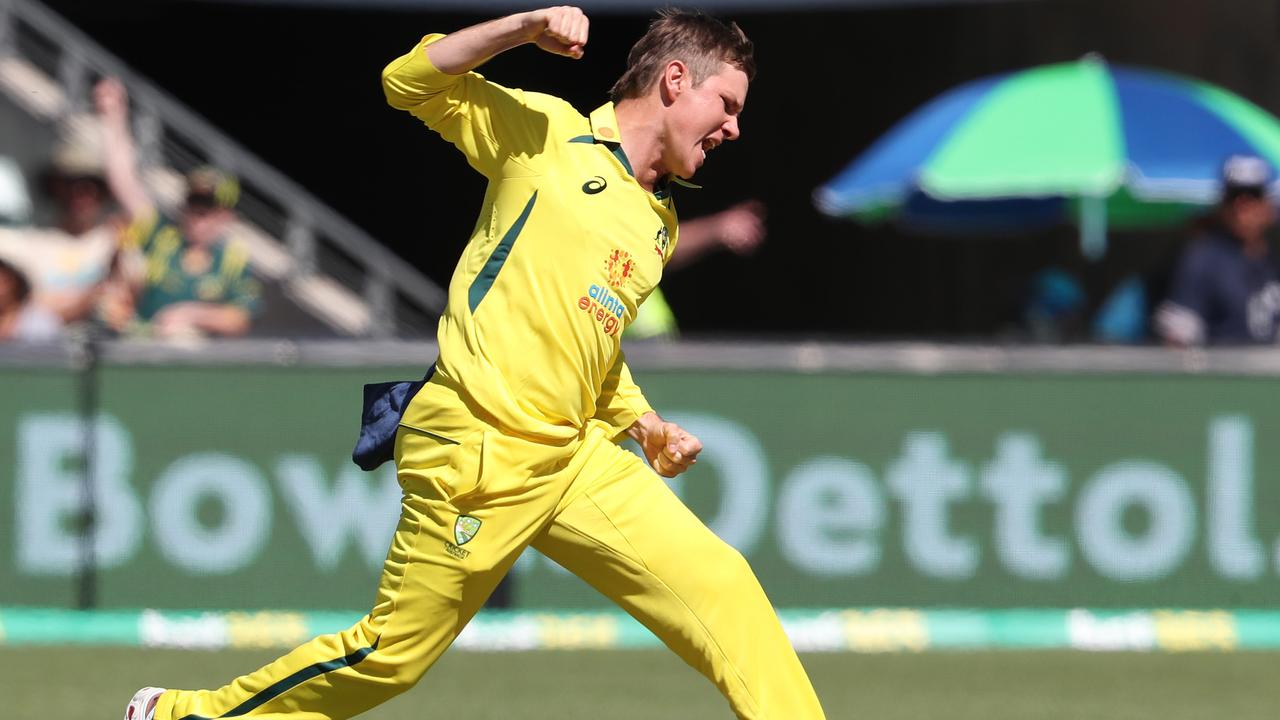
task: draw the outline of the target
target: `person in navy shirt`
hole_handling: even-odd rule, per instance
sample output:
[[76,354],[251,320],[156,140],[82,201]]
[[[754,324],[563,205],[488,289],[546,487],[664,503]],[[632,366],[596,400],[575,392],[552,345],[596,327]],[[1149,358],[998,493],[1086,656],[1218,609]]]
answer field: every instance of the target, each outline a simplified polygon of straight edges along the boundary
[[1270,251],[1267,232],[1277,222],[1277,209],[1267,194],[1275,173],[1268,162],[1256,156],[1236,155],[1228,158],[1223,167],[1223,195],[1212,224],[1190,244],[1178,263],[1167,299],[1156,309],[1155,328],[1165,342],[1173,346],[1276,344],[1280,322],[1280,279]]

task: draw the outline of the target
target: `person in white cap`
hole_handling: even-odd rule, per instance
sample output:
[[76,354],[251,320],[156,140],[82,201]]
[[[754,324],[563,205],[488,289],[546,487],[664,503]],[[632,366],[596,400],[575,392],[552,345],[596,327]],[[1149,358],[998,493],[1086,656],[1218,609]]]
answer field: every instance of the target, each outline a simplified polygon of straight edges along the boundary
[[113,222],[110,199],[103,175],[104,170],[99,128],[91,117],[74,115],[64,126],[52,149],[49,166],[41,179],[43,188],[53,203],[55,215],[51,226],[0,228],[0,258],[27,269],[31,288],[32,304],[53,313],[64,323],[73,323],[90,317],[96,312],[106,282],[110,276],[116,254],[119,227]]
[[1268,231],[1276,224],[1277,212],[1270,194],[1276,173],[1268,161],[1254,155],[1234,155],[1225,160],[1222,171],[1222,194],[1217,211],[1204,231],[1190,244],[1178,263],[1167,298],[1156,308],[1155,329],[1165,343],[1174,346],[1274,344],[1280,327],[1280,279],[1269,246]]

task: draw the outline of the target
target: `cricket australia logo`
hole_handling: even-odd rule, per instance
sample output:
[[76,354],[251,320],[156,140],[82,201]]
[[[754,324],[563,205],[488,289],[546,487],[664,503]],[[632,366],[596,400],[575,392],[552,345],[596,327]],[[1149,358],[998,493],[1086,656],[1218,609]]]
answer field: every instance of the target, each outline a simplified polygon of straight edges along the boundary
[[608,278],[608,285],[615,290],[621,289],[625,282],[632,274],[635,268],[635,263],[630,254],[622,249],[614,249],[605,262]]
[[467,515],[460,515],[455,523],[454,532],[455,542],[460,546],[465,544],[474,538],[480,529],[483,522],[474,517]]
[[670,241],[669,231],[664,224],[658,231],[655,237],[655,244],[654,249],[658,256],[665,260]]
[[457,559],[464,559],[469,556],[470,552],[460,547],[473,539],[481,528],[482,521],[472,516],[466,515],[460,515],[455,522],[454,531],[454,538],[456,542],[445,542],[446,552]]

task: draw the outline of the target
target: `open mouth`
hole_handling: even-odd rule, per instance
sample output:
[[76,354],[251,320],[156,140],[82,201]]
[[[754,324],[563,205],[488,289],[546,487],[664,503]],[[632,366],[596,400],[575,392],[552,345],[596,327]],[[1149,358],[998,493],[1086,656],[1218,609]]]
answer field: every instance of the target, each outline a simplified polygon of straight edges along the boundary
[[713,138],[706,138],[700,143],[701,154],[702,152],[701,159],[705,161],[707,154],[721,143]]

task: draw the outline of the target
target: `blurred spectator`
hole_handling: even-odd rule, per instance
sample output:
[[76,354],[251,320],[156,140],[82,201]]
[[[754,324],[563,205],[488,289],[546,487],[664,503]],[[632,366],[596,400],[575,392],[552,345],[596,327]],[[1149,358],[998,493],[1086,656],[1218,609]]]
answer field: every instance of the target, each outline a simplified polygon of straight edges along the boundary
[[261,286],[248,269],[248,252],[240,244],[228,241],[228,233],[235,219],[234,207],[240,193],[237,181],[226,173],[205,166],[188,174],[185,201],[177,219],[163,215],[145,189],[138,174],[128,116],[128,99],[124,86],[116,79],[105,79],[95,89],[95,104],[103,122],[107,183],[127,215],[130,223],[125,235],[127,245],[143,253],[143,277],[135,279],[133,306],[115,307],[111,324],[128,332],[166,337],[245,335],[260,302]]
[[[758,199],[740,203],[720,212],[680,223],[676,248],[665,269],[669,272],[687,267],[713,250],[724,248],[738,255],[752,254],[765,237],[765,206]],[[624,337],[631,340],[665,338],[673,338],[679,333],[675,317],[660,288],[656,288],[640,308],[636,318],[626,329]]]
[[1255,156],[1238,155],[1227,158],[1222,171],[1222,196],[1216,212],[1209,225],[1185,251],[1176,270],[1167,299],[1158,308],[1154,319],[1157,332],[1169,344],[1178,346],[1276,343],[1280,318],[1280,280],[1269,249],[1267,232],[1277,221],[1276,209],[1266,193],[1275,173],[1267,161]]
[[31,286],[26,275],[19,267],[0,258],[0,342],[48,342],[58,338],[61,328],[61,322],[55,314],[31,302]]
[[76,116],[65,123],[53,148],[49,166],[42,178],[43,189],[52,200],[55,212],[54,225],[50,227],[18,227],[0,228],[0,256],[27,269],[34,304],[53,312],[66,324],[84,319],[94,311],[116,255],[118,229],[109,216],[110,205],[103,173],[100,131],[93,117]]
[[683,269],[717,248],[725,248],[738,255],[747,255],[753,253],[766,236],[765,223],[766,209],[760,200],[749,200],[735,205],[715,214],[700,217],[680,223],[677,248],[666,268],[670,270]]
[[1023,312],[1023,319],[1032,342],[1038,343],[1055,344],[1081,341],[1085,338],[1086,318],[1086,295],[1080,283],[1074,275],[1062,268],[1050,267],[1041,271],[1034,276]]
[[32,212],[32,205],[26,182],[19,165],[10,157],[0,156],[0,225],[12,226],[29,224]]
[[1149,278],[1139,274],[1134,274],[1125,277],[1114,287],[1101,304],[1091,324],[1093,340],[1108,344],[1138,344],[1146,342],[1149,338],[1148,321],[1152,314],[1149,305]]

